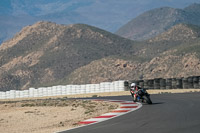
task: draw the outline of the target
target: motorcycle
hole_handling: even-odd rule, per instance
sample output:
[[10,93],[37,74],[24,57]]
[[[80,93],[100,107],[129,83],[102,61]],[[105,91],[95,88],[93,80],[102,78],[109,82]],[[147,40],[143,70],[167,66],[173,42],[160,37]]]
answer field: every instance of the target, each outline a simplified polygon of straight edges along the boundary
[[149,104],[152,104],[152,102],[150,98],[150,94],[147,93],[149,92],[145,91],[147,90],[143,88],[138,91],[136,99],[135,100],[133,94],[132,90],[131,92],[133,99],[134,102],[141,102]]

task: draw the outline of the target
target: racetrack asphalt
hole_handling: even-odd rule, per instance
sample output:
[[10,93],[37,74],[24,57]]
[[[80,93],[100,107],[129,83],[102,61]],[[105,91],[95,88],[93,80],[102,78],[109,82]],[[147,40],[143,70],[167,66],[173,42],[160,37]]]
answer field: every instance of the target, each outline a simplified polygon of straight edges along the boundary
[[[59,133],[135,133],[191,133],[200,133],[200,93],[184,93],[182,94],[163,94],[151,95],[151,100],[152,98],[153,104],[151,105],[143,104],[142,108],[122,116],[112,119],[99,123],[74,129],[61,132]],[[98,99],[122,100],[126,100],[130,101],[132,96],[118,96],[116,97],[102,97]]]

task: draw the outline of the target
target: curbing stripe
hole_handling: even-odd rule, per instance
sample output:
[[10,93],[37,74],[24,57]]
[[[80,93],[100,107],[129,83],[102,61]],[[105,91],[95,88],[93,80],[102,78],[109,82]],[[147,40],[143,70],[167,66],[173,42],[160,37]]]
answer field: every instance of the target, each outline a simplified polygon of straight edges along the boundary
[[121,106],[123,107],[119,107],[122,108],[137,108],[139,106]]
[[131,110],[115,110],[111,112],[120,113],[129,112]]
[[[121,104],[119,108],[112,111],[111,113],[115,113],[115,115],[112,115],[104,114],[100,116],[96,117],[86,120],[83,121],[78,124],[89,124],[91,123],[87,123],[89,120],[89,122],[92,121],[96,121],[95,123],[100,121],[104,121],[109,119],[123,114],[132,110],[136,108],[138,108],[138,106],[137,107],[136,105],[138,105],[139,104],[137,103],[133,103],[132,101],[116,100],[97,100],[99,99],[93,101],[103,101],[112,102],[116,102]],[[135,105],[135,106],[134,107],[133,104]],[[85,123],[84,123],[85,121],[87,122]]]
[[83,122],[79,122],[79,124],[91,124],[96,122],[98,121],[81,121]]
[[117,116],[119,114],[117,113],[108,113],[101,115],[104,116],[109,115],[113,115]]
[[129,104],[133,105],[131,104],[138,104],[136,103],[129,103],[125,102],[127,103],[119,103],[123,105]]
[[[81,124],[91,124],[87,122],[90,121],[88,122],[93,121],[91,122],[95,121],[97,121],[93,123],[96,123],[102,121],[109,120],[107,119],[113,118],[117,116],[122,115],[130,111],[133,111],[137,109],[137,108],[141,108],[139,106],[140,103],[135,103],[131,101],[117,100],[108,100],[96,99],[93,101],[102,101],[113,102],[120,103],[120,107],[117,109],[113,110],[110,114],[108,113],[104,114],[100,116],[96,117],[86,120],[85,120],[81,122],[78,123]],[[132,105],[134,104],[135,106]],[[111,115],[112,114],[114,115]]]
[[[107,120],[111,118],[113,118],[117,116],[122,115],[130,111],[133,111],[137,109],[138,107],[139,109],[139,103],[133,103],[132,101],[116,100],[107,100],[97,99],[93,101],[103,101],[112,102],[116,102],[121,104],[119,108],[114,110],[110,113],[107,113],[97,117],[86,120],[85,120],[79,123],[80,124],[89,124],[91,123],[87,123],[88,120],[89,121],[97,121],[94,123],[100,122],[98,121],[103,121]],[[84,123],[85,121],[86,121],[86,123]],[[134,105],[136,106],[133,106]]]
[[117,115],[101,115],[103,116],[94,117],[97,118],[111,118]]
[[137,104],[123,104],[119,107],[124,106],[137,106]]
[[[119,108],[114,110],[109,113],[106,113],[100,116],[85,120],[78,123],[76,123],[83,126],[76,127],[71,129],[65,130],[66,131],[85,126],[94,124],[107,120],[115,118],[128,113],[136,110],[142,107],[142,104],[140,103],[135,103],[131,101],[117,100],[107,100],[97,99],[92,100],[95,101],[100,101],[115,102],[120,103],[120,107]],[[92,99],[87,99],[90,100]],[[58,131],[57,133],[59,133]],[[134,105],[136,106],[133,106]]]
[[95,122],[103,121],[108,119],[110,118],[92,118],[87,120],[81,121],[83,122],[87,121],[85,122],[90,121],[97,121]]

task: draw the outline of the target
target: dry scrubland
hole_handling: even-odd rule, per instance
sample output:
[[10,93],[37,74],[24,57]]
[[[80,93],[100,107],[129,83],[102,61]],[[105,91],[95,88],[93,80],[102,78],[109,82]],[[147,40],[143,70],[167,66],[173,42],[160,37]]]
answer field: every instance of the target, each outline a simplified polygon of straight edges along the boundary
[[47,133],[59,131],[67,129],[78,126],[77,122],[93,117],[98,116],[102,114],[106,113],[118,107],[118,104],[114,103],[90,101],[91,100],[68,100],[64,98],[58,98],[54,99],[50,99],[32,100],[10,101],[0,101],[0,131],[4,133]]

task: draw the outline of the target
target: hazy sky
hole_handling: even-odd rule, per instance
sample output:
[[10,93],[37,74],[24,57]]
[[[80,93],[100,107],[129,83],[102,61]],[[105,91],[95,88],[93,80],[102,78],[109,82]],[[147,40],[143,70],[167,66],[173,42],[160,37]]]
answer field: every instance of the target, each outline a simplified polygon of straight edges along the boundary
[[87,24],[98,27],[111,32],[115,32],[122,26],[137,16],[151,9],[155,8],[164,7],[183,8],[191,4],[196,3],[200,3],[200,0],[0,0],[0,30],[2,29],[4,33],[2,38],[0,34],[0,40],[6,38],[6,39],[12,36],[17,32],[23,27],[27,25],[30,25],[38,21],[44,20],[45,21],[50,21],[55,22],[61,24],[67,24],[82,23]]
[[12,15],[17,16],[28,15],[34,17],[39,17],[42,19],[52,21],[59,23],[67,24],[72,23],[84,23],[96,26],[110,31],[114,31],[122,25],[126,23],[140,14],[148,10],[159,7],[166,6],[177,8],[183,8],[193,3],[200,3],[200,0],[0,0],[0,15]]

